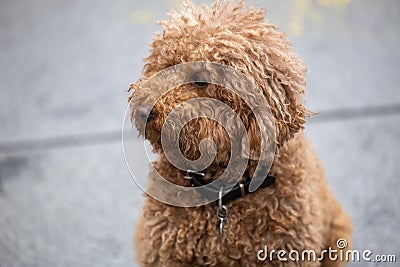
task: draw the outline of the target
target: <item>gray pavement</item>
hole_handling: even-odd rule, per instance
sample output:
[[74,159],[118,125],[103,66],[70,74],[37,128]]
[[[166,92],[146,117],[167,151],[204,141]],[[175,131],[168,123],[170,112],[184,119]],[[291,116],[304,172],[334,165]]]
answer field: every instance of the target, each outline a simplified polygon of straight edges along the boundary
[[[165,0],[154,3],[150,1],[103,1],[15,0],[0,2],[0,266],[136,266],[133,254],[132,237],[143,199],[140,190],[132,181],[125,167],[120,142],[120,131],[126,103],[128,85],[138,78],[153,33],[160,30],[155,21],[165,18],[168,10],[179,6],[179,1]],[[369,249],[378,254],[395,254],[400,261],[400,244],[398,223],[400,219],[399,175],[400,95],[398,84],[400,65],[400,2],[395,0],[376,1],[370,0],[307,0],[263,1],[247,1],[267,8],[268,20],[276,24],[289,35],[294,44],[294,48],[303,58],[309,70],[307,104],[313,111],[321,112],[307,124],[306,132],[322,160],[330,185],[353,219],[355,227],[355,247],[361,250]],[[397,266],[396,263],[354,263],[350,266]],[[145,164],[139,164],[140,171],[145,173],[147,168]],[[143,155],[136,155],[138,159],[143,160]],[[201,4],[212,1],[195,1]]]

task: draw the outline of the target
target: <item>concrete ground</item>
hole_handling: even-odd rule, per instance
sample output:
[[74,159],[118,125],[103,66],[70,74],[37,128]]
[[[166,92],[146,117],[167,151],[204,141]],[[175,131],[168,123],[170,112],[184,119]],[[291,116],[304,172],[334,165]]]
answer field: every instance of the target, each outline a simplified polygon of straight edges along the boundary
[[[120,141],[121,124],[126,106],[128,85],[137,79],[153,33],[159,29],[154,21],[165,18],[166,11],[179,6],[179,1],[121,1],[2,0],[0,6],[0,267],[41,266],[138,266],[133,257],[132,237],[143,199],[140,191],[130,177],[125,167]],[[395,0],[307,0],[263,1],[247,1],[267,8],[269,20],[278,25],[293,41],[295,50],[302,56],[309,70],[307,103],[310,108],[321,113],[309,121],[306,131],[323,162],[329,182],[340,200],[353,219],[355,228],[355,249],[371,249],[376,254],[394,254],[400,262],[400,212],[400,164],[399,140],[400,132],[400,89],[398,85],[400,66],[400,2]],[[396,263],[369,263],[361,262],[350,266],[397,266]],[[144,174],[147,165],[137,165]]]

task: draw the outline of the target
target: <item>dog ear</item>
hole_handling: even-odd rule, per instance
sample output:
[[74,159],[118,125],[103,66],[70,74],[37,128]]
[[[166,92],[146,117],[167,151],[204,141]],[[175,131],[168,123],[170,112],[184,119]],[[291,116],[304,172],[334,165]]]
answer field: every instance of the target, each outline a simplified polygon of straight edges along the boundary
[[[303,87],[298,84],[293,85],[283,83],[279,80],[268,79],[267,83],[263,85],[259,85],[262,89],[269,106],[257,109],[259,115],[272,121],[270,125],[259,126],[254,114],[246,117],[246,128],[248,136],[248,140],[249,147],[246,147],[245,142],[242,142],[242,156],[252,160],[260,160],[261,148],[261,138],[266,142],[275,142],[278,149],[287,141],[292,138],[295,134],[303,130],[307,117],[314,114],[303,106],[302,97],[304,91]],[[274,75],[269,76],[274,78]],[[265,142],[263,146],[265,149]]]
[[304,93],[303,87],[298,84],[293,85],[289,83],[287,84],[277,81],[273,81],[268,84],[274,83],[275,93],[284,96],[272,106],[272,112],[276,121],[275,120],[276,130],[276,140],[279,147],[283,145],[286,141],[290,139],[297,133],[303,130],[307,118],[313,114],[307,109],[306,109],[303,103],[302,96]]
[[[305,78],[306,70],[300,58],[286,48],[280,51],[268,54],[268,62],[260,62],[264,69],[263,75],[257,75],[256,83],[262,90],[264,95],[267,100],[269,107],[265,107],[270,111],[275,122],[275,134],[276,143],[278,147],[282,146],[286,141],[290,139],[298,132],[304,129],[304,125],[307,117],[314,114],[304,107],[302,96],[305,94],[304,88],[306,84]],[[281,35],[281,42],[286,43],[287,39]]]

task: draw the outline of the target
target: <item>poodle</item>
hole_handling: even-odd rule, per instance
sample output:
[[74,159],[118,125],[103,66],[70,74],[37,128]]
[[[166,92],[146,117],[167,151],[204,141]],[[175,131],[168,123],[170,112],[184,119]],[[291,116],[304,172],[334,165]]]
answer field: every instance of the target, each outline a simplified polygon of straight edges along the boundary
[[[351,221],[334,196],[325,179],[320,161],[303,133],[306,118],[314,114],[303,106],[306,69],[298,56],[293,53],[288,38],[273,25],[264,21],[264,10],[245,5],[242,1],[237,2],[217,0],[212,6],[197,6],[190,2],[185,2],[183,11],[172,11],[167,21],[161,21],[162,33],[155,36],[140,79],[130,87],[130,101],[132,121],[139,131],[151,144],[158,158],[152,165],[148,178],[150,190],[167,195],[171,191],[162,183],[154,182],[156,174],[175,185],[197,189],[218,179],[233,160],[246,157],[245,170],[240,173],[230,172],[229,176],[237,182],[227,190],[217,190],[210,202],[199,205],[172,205],[145,193],[146,200],[137,226],[134,240],[137,259],[142,266],[344,266],[347,260],[342,256],[351,248]],[[261,127],[250,104],[244,102],[239,94],[219,84],[201,80],[178,85],[155,99],[156,90],[143,85],[159,73],[179,65],[193,62],[205,62],[218,64],[235,70],[252,82],[266,102],[257,108],[270,121],[274,132],[272,146],[265,147],[262,141],[264,133],[271,131]],[[193,162],[204,154],[211,154],[215,156],[204,169],[192,171],[172,164],[162,140],[163,127],[168,123],[176,133],[173,122],[167,122],[169,114],[178,108],[201,111],[208,109],[181,104],[197,98],[216,99],[233,110],[248,134],[247,153],[232,152],[235,145],[230,142],[229,131],[216,120],[202,117],[189,120],[177,133],[178,152]],[[265,150],[271,150],[273,146],[271,165],[260,169],[265,180],[254,190],[250,190],[249,185]],[[169,81],[162,74],[152,85],[163,87]],[[239,85],[239,92],[248,92],[246,87]],[[202,144],[205,139],[214,141],[212,145]],[[147,104],[149,99],[154,99],[154,107]],[[338,257],[327,257],[336,251]],[[231,128],[239,127],[232,123]]]

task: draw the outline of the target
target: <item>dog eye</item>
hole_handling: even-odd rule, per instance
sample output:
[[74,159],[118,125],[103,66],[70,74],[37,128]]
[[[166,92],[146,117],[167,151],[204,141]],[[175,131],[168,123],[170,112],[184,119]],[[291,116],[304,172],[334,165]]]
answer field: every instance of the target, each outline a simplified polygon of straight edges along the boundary
[[203,82],[197,81],[199,82],[195,82],[191,83],[196,87],[199,88],[203,88],[207,86],[209,83],[205,82]]

